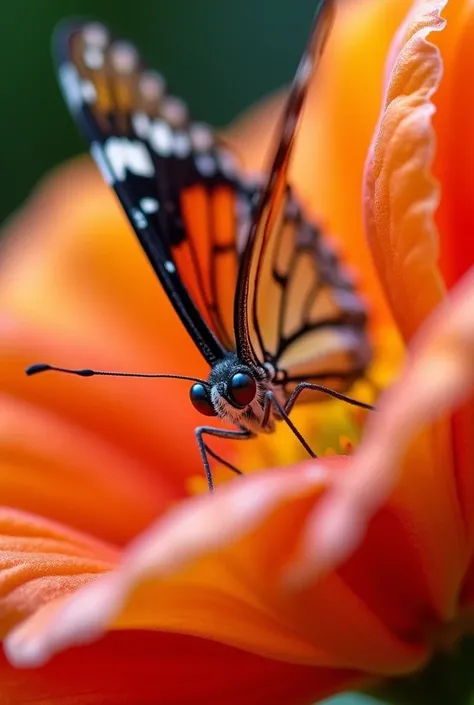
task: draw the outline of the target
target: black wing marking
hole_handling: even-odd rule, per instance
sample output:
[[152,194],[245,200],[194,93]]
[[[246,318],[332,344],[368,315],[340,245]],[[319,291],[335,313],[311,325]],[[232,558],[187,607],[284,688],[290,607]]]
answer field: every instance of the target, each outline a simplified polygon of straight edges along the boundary
[[62,24],[55,35],[55,52],[61,85],[71,112],[90,145],[92,155],[109,184],[113,186],[143,248],[180,318],[208,363],[212,365],[234,347],[232,308],[238,268],[237,233],[248,228],[251,191],[239,178],[233,155],[208,126],[190,121],[185,103],[167,94],[163,77],[147,68],[134,46],[128,42],[114,38],[108,29],[100,23],[82,22]]

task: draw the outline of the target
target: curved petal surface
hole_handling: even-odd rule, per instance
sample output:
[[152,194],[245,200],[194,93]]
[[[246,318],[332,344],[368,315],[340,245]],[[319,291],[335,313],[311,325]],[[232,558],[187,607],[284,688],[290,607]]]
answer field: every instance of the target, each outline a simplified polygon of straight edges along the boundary
[[474,240],[472,236],[474,229],[474,137],[472,127],[474,123],[474,98],[471,88],[472,75],[474,70],[474,7],[471,0],[450,0],[443,13],[448,25],[445,30],[433,37],[433,42],[439,47],[443,60],[444,67],[442,83],[433,99],[436,110],[433,123],[437,138],[437,152],[433,167],[434,174],[442,184],[441,203],[435,218],[440,232],[440,267],[447,286],[451,287],[474,263]]
[[48,520],[7,507],[0,507],[0,638],[4,638],[12,627],[37,611],[40,607],[65,595],[76,592],[78,588],[99,575],[112,569],[117,563],[118,553],[114,548],[93,538]]
[[[394,634],[363,600],[342,575],[334,574],[296,594],[285,589],[281,578],[284,567],[295,551],[305,522],[326,481],[324,469],[309,463],[286,471],[275,471],[237,481],[221,489],[212,497],[199,498],[181,506],[145,534],[128,552],[122,568],[80,592],[71,600],[48,607],[20,626],[7,640],[8,653],[15,663],[26,665],[41,664],[53,654],[67,647],[95,639],[109,627],[120,629],[148,628],[187,633],[220,641],[261,655],[295,663],[350,669],[371,673],[403,673],[418,667],[427,657],[427,648],[423,643]],[[336,473],[340,459],[325,462]]]
[[[474,6],[470,0],[459,0],[455,2],[449,2],[444,12],[447,22],[446,30],[433,37],[444,59],[444,75],[438,92],[433,99],[437,110],[433,122],[437,137],[437,153],[434,164],[434,173],[442,184],[441,202],[436,217],[440,233],[440,267],[448,288],[452,287],[474,263],[474,190],[474,137],[472,127],[474,123],[474,98],[470,87],[472,74],[474,70]],[[474,425],[474,400],[469,400],[455,413],[452,421],[453,441],[456,457],[456,469],[466,504],[466,516],[473,542],[470,507],[474,506],[474,486],[470,480],[474,463],[474,445],[472,441],[472,429]]]
[[426,317],[443,298],[444,286],[437,264],[439,244],[434,215],[439,199],[438,188],[430,171],[434,153],[434,133],[431,123],[434,107],[431,99],[439,84],[442,73],[442,62],[439,51],[426,37],[432,32],[442,30],[446,22],[439,16],[447,0],[422,0],[416,3],[392,50],[393,65],[388,67],[389,77],[385,102],[368,157],[365,179],[365,208],[367,235],[379,276],[395,319],[405,339],[409,340]]
[[3,393],[0,397],[0,491],[3,504],[39,515],[120,545],[132,539],[168,507],[171,500],[180,496],[176,488],[156,478],[154,466],[148,466],[98,434],[70,423],[58,414]]
[[3,696],[7,696],[9,705],[34,705],[39,702],[49,705],[68,705],[77,701],[82,705],[187,705],[191,702],[200,705],[258,705],[265,702],[280,705],[307,705],[360,682],[360,675],[353,672],[301,666],[274,661],[206,640],[180,635],[141,631],[110,632],[95,644],[68,650],[40,668],[21,670],[15,669],[0,655],[0,686]]

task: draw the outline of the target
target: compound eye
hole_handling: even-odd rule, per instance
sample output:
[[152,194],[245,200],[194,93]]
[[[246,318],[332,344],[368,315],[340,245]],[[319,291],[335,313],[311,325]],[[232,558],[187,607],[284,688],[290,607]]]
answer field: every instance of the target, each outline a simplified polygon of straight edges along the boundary
[[257,388],[256,382],[252,375],[247,373],[239,372],[232,376],[229,382],[228,391],[230,398],[236,407],[244,408],[250,404],[254,399],[256,394]]
[[203,384],[197,383],[191,387],[190,394],[190,400],[195,409],[202,414],[208,416],[215,416],[217,415],[209,396],[208,389]]

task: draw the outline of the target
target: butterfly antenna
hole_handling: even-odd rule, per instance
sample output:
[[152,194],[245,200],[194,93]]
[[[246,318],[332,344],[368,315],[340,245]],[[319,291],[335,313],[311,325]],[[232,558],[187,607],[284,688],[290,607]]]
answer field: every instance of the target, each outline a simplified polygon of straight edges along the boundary
[[319,391],[348,404],[354,406],[372,411],[376,411],[376,407],[372,404],[361,401],[347,395],[337,392],[336,391],[321,385]]
[[182,375],[170,374],[139,373],[123,372],[105,371],[90,369],[73,369],[54,366],[44,363],[36,363],[26,368],[25,372],[27,376],[31,376],[48,371],[54,371],[83,377],[102,376],[124,377],[145,378],[156,378],[179,379],[206,384],[204,380],[195,377]]

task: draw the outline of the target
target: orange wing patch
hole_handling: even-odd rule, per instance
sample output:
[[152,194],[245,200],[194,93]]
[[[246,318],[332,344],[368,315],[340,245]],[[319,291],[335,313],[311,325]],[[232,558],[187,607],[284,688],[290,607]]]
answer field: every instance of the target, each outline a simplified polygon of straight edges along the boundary
[[238,266],[238,259],[236,247],[237,217],[235,192],[230,186],[219,185],[209,188],[197,184],[183,190],[180,194],[181,213],[186,236],[180,244],[172,246],[173,258],[183,281],[201,314],[218,338],[231,350],[235,347],[233,327],[233,308]]
[[213,271],[211,281],[213,288],[213,296],[222,326],[227,339],[231,341],[232,348],[235,348],[234,327],[234,300],[238,269],[237,239],[237,229],[236,196],[233,190],[225,186],[219,186],[214,189],[212,197],[212,207],[215,237]]

